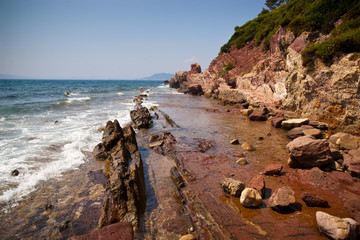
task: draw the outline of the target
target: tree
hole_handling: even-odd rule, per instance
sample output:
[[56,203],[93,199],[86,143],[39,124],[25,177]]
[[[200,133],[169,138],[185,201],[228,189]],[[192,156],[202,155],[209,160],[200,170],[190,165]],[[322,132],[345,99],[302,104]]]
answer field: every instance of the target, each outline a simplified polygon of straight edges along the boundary
[[290,0],[266,0],[265,5],[271,10],[272,10],[289,1]]

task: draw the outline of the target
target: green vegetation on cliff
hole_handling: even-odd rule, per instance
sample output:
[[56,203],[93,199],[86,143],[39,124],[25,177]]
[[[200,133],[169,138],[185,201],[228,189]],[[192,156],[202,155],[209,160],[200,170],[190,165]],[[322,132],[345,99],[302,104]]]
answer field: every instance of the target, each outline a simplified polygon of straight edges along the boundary
[[[241,48],[248,42],[253,40],[258,47],[264,41],[264,51],[268,51],[270,44],[270,40],[280,26],[286,27],[297,36],[306,31],[318,31],[325,34],[332,34],[332,39],[316,44],[311,44],[303,53],[304,64],[308,65],[312,62],[314,58],[319,57],[325,62],[329,62],[333,57],[341,53],[353,52],[360,51],[360,0],[291,0],[281,5],[284,1],[273,1],[276,6],[280,6],[270,11],[265,9],[254,19],[246,23],[240,27],[235,27],[235,32],[228,42],[221,47],[220,54],[226,52],[230,51],[231,46],[235,44],[237,48]],[[341,18],[343,23],[337,28],[333,25]]]

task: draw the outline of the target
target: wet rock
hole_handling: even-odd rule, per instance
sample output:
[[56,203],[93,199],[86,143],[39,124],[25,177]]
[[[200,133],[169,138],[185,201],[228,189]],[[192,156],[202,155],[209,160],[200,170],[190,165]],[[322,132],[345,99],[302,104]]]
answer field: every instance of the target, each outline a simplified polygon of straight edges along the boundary
[[163,84],[165,85],[169,85],[170,81],[169,83],[169,80],[164,80]]
[[295,203],[295,194],[293,190],[289,187],[288,186],[284,186],[284,187],[277,189],[271,196],[268,203],[271,208],[277,211],[281,211],[285,210]]
[[239,140],[238,139],[234,139],[229,142],[234,145],[238,145],[239,144]]
[[150,128],[153,124],[149,110],[147,108],[140,105],[137,105],[134,110],[131,111],[130,114],[131,119],[135,125],[137,129],[146,128]]
[[187,92],[193,95],[202,95],[203,93],[203,92],[202,88],[200,84],[192,84],[188,86],[188,90]]
[[197,147],[193,150],[198,151],[204,153],[212,147],[214,143],[205,139],[197,139],[195,140],[199,143],[195,146]]
[[282,127],[283,128],[289,130],[296,127],[301,127],[299,126],[305,125],[309,123],[309,119],[307,118],[303,118],[305,119],[292,119],[286,120],[281,123]]
[[17,176],[21,173],[16,169],[11,172],[11,176]]
[[241,147],[243,147],[241,148],[245,151],[255,151],[256,150],[254,146],[253,146],[249,143],[248,142],[244,142]]
[[359,227],[359,223],[354,220],[350,218],[341,218],[334,216],[331,215],[321,211],[317,211],[319,212],[316,212],[316,219],[319,231],[323,233],[329,237],[333,239],[341,240],[343,239],[356,240],[358,235]]
[[115,223],[99,229],[93,232],[83,235],[69,238],[69,240],[99,240],[103,239],[112,240],[132,240],[134,236],[133,235],[133,231],[132,224],[128,222],[118,222],[120,223]]
[[312,207],[328,207],[328,201],[327,201],[313,194],[307,192],[303,192],[305,193],[302,193],[301,198],[306,204],[307,206]]
[[161,155],[166,155],[174,151],[174,146],[177,142],[174,136],[169,132],[162,132],[162,133],[155,135],[154,135],[148,140],[156,141],[149,144],[149,146],[154,146],[152,147],[155,152]]
[[243,157],[239,158],[236,162],[237,163],[240,165],[244,165],[248,164],[247,160]]
[[343,164],[344,168],[348,170],[353,177],[355,177],[360,178],[360,149],[354,149],[356,150],[351,150],[347,153],[349,154],[344,154],[344,162]]
[[331,156],[330,148],[329,147],[329,143],[325,140],[316,140],[313,138],[306,136],[302,136],[304,137],[299,137],[289,143],[286,147],[289,153],[290,159],[288,163],[290,167],[299,168],[306,168],[319,166],[323,166],[331,164],[333,160]]
[[242,109],[241,112],[242,115],[247,116],[251,115],[253,112],[253,110],[251,109]]
[[93,156],[96,160],[101,161],[103,161],[109,158],[109,154],[108,153],[105,149],[104,145],[102,143],[98,143],[100,144],[96,145],[93,151]]
[[276,128],[281,128],[282,125],[281,125],[283,121],[287,120],[283,117],[281,116],[276,116],[272,118],[271,121],[272,126],[274,126]]
[[261,204],[262,206],[262,198],[258,190],[251,188],[246,188],[241,192],[240,203],[245,207],[259,207]]
[[185,186],[184,180],[183,179],[178,170],[174,165],[170,170],[170,175],[178,189],[179,189]]
[[249,119],[253,121],[266,121],[267,119],[267,113],[264,111],[255,111],[249,115]]
[[104,130],[103,136],[102,139],[102,144],[106,151],[108,151],[115,146],[118,141],[120,140],[123,135],[123,133],[122,129],[119,124],[117,120],[114,120],[114,122],[108,121]]
[[279,175],[283,168],[282,164],[271,164],[267,166],[266,167],[264,171],[265,175]]
[[254,177],[253,177],[250,182],[248,187],[251,188],[256,189],[260,194],[263,199],[265,196],[266,189],[265,180],[263,176],[262,175],[258,175]]
[[183,236],[182,236],[178,239],[181,240],[196,240],[196,239],[192,234],[188,234]]
[[47,211],[51,211],[53,207],[54,206],[50,203],[49,203],[45,205],[45,210]]
[[225,178],[220,184],[221,188],[225,191],[224,192],[228,193],[232,196],[239,197],[244,189],[245,188],[245,184],[243,182],[230,178]]
[[158,110],[157,106],[151,106],[149,110],[152,111],[157,111]]

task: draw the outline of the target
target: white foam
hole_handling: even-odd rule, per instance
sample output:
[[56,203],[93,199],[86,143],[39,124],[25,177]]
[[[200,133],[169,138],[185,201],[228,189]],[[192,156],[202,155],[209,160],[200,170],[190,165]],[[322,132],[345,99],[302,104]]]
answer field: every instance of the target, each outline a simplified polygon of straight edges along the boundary
[[119,92],[118,91],[117,95],[121,96],[125,94],[123,92]]
[[66,102],[71,103],[75,101],[87,101],[91,99],[90,97],[79,97],[77,98],[68,98],[66,101]]
[[0,117],[0,122],[1,122],[5,121],[5,117]]

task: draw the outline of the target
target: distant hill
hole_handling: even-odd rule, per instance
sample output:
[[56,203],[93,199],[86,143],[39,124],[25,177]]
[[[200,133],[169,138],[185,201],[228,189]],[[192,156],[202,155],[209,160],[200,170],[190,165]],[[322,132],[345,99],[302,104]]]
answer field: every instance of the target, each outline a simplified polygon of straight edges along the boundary
[[148,77],[142,78],[140,79],[143,80],[169,80],[174,77],[174,74],[166,73],[158,73],[154,74]]

